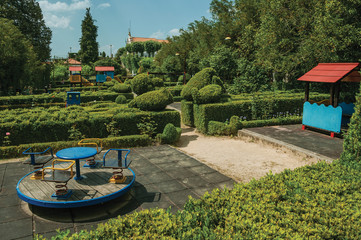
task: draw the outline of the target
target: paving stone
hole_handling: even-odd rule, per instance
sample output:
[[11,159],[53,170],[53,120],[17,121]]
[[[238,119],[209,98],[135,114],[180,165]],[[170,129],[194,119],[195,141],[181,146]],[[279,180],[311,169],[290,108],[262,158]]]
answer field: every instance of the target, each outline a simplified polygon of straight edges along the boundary
[[33,218],[35,231],[36,234],[40,234],[44,233],[51,232],[58,229],[62,230],[65,229],[72,229],[74,225],[73,222],[62,222],[56,219],[56,216],[52,216],[52,219],[57,221],[53,221],[41,218],[36,215],[35,214]]
[[170,170],[168,169],[166,170],[169,175],[176,179],[183,179],[189,177],[191,177],[197,175],[194,171],[190,171],[189,169],[185,168],[179,168],[177,165],[176,170]]
[[49,208],[41,207],[33,205],[29,205],[32,212],[32,213],[40,218],[45,219],[49,221],[52,221],[66,223],[72,223],[73,221],[71,214],[70,209],[62,208],[64,209],[58,208]]
[[214,172],[212,173],[202,174],[201,176],[209,182],[212,183],[219,183],[231,180],[230,178],[218,172]]
[[144,167],[140,167],[136,169],[143,174],[150,174],[160,172],[163,170],[161,169],[155,165],[151,165]]
[[216,172],[216,170],[212,168],[207,166],[208,165],[201,164],[203,165],[189,167],[188,169],[191,171],[196,172],[194,173],[200,174],[211,173]]
[[183,190],[175,192],[167,193],[167,197],[169,197],[172,202],[180,208],[183,209],[185,203],[189,200],[189,196],[193,197],[194,198],[199,198],[199,196],[189,189],[184,189],[186,190]]
[[[26,219],[21,219],[13,221],[3,222],[5,223],[0,223],[0,228],[1,238],[2,240],[19,239],[33,239],[32,234],[33,234],[32,227],[32,223],[31,218],[24,218]],[[1,213],[0,216],[2,216]]]
[[186,189],[188,188],[179,182],[180,181],[174,180],[170,180],[172,181],[166,181],[158,183],[157,182],[157,186],[161,192],[166,193],[174,192]]
[[5,208],[7,207],[20,205],[21,201],[17,194],[13,194],[5,195],[0,194],[0,208]]
[[210,193],[214,190],[212,189],[219,188],[218,186],[211,184],[210,185],[205,187],[201,187],[193,188],[192,191],[196,193],[198,196],[202,197],[206,192]]
[[178,161],[177,164],[178,165],[184,167],[190,167],[199,166],[203,164],[197,160],[194,159],[190,157],[183,157],[182,155],[182,160]]
[[147,175],[149,180],[149,182],[154,183],[167,182],[174,179],[175,178],[173,178],[166,173],[164,172],[153,172]]
[[229,181],[222,182],[215,184],[219,189],[225,189],[223,188],[233,189],[234,185],[235,184],[237,183],[233,180],[227,180]]
[[31,222],[31,216],[28,215],[22,210],[20,205],[14,205],[16,206],[1,207],[0,210],[0,223],[8,222],[23,219],[30,219]]
[[201,177],[202,176],[197,175],[197,176],[186,177],[182,179],[180,179],[181,182],[190,188],[205,187],[210,186],[211,184],[210,182]]

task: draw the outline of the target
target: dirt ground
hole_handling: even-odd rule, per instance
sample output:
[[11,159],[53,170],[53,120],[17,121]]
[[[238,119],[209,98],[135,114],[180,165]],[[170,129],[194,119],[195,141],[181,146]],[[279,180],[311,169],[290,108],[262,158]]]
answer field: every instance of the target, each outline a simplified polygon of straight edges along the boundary
[[252,142],[240,139],[236,137],[218,137],[206,136],[196,132],[194,128],[183,127],[182,135],[180,141],[174,146],[179,150],[195,158],[222,173],[232,178],[238,182],[248,182],[253,178],[258,179],[264,176],[271,171],[274,173],[279,173],[286,169],[292,169],[314,163],[318,160],[312,159],[306,159],[296,155],[288,151],[259,143]]

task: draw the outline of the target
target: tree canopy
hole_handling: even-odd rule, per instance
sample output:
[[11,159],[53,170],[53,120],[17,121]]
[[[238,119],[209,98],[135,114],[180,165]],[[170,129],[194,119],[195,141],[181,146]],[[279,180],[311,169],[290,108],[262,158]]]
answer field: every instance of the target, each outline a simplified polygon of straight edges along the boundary
[[[243,77],[247,68],[251,71],[258,69],[269,78],[268,82],[281,83],[280,86],[297,87],[296,79],[320,62],[358,62],[360,58],[361,39],[357,36],[361,29],[361,22],[357,20],[361,13],[361,0],[348,1],[336,0],[233,0],[213,0],[210,5],[211,19],[202,19],[190,23],[187,28],[180,30],[180,35],[169,38],[169,44],[165,45],[156,56],[156,62],[160,66],[167,66],[173,57],[177,53],[185,59],[185,68],[188,73],[194,74],[205,67],[211,66],[215,68],[219,76],[226,82],[241,77],[243,82],[248,80]],[[239,61],[250,66],[240,68],[234,63]],[[219,62],[224,62],[223,66],[219,66]],[[235,61],[229,61],[231,57]],[[182,71],[180,65],[178,71]]]
[[21,32],[30,42],[33,47],[33,49],[36,54],[39,61],[44,61],[50,58],[50,53],[51,51],[50,46],[52,34],[51,30],[46,26],[43,17],[41,9],[38,2],[34,0],[2,0],[0,3],[0,17],[9,19],[13,21],[14,25],[18,27]]

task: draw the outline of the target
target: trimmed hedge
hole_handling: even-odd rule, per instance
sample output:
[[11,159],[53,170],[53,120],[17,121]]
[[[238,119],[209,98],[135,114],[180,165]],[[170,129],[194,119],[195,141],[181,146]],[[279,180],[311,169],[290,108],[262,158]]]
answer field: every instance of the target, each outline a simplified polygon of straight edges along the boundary
[[219,102],[222,96],[222,90],[221,86],[214,84],[210,84],[198,90],[195,88],[193,88],[192,93],[192,97],[195,104],[215,103]]
[[164,85],[163,80],[159,78],[155,77],[153,78],[149,77],[146,73],[142,73],[135,76],[131,81],[131,85],[133,92],[137,94],[137,95],[141,95],[142,94],[150,91],[155,90],[156,87],[163,87]]
[[0,123],[0,144],[4,145],[4,137],[6,132],[10,132],[9,140],[12,145],[41,142],[65,141],[69,140],[70,135],[69,131],[73,128],[80,134],[86,137],[94,137],[103,138],[113,134],[107,130],[107,125],[111,124],[114,130],[120,130],[120,135],[135,135],[140,133],[137,123],[141,122],[143,118],[148,117],[152,118],[157,124],[156,133],[161,133],[166,125],[166,124],[171,123],[178,127],[180,126],[180,116],[179,112],[171,110],[156,112],[146,112],[136,109],[128,108],[124,105],[120,105],[115,103],[101,103],[91,107],[71,106],[67,108],[61,108],[53,107],[48,109],[38,108],[27,110],[23,109],[9,110],[2,111],[3,116]]
[[114,84],[114,86],[109,89],[111,90],[118,93],[130,93],[132,92],[131,87],[130,85],[126,84],[116,83],[118,84]]
[[223,122],[230,118],[234,115],[238,116],[243,120],[260,120],[296,115],[302,115],[303,105],[303,97],[285,98],[281,96],[276,96],[274,97],[269,97],[265,99],[260,98],[249,100],[243,100],[225,103],[207,104],[198,105],[194,104],[193,108],[194,120],[194,124],[198,131],[206,134],[208,131],[208,124],[210,120]]
[[[45,150],[47,147],[51,146],[54,153],[62,149],[77,146],[78,141],[60,141],[56,142],[47,142],[27,144],[21,144],[17,146],[12,146],[0,147],[0,160],[2,159],[20,157],[27,157],[21,153],[30,147],[32,147],[33,152],[41,151]],[[103,147],[105,148],[134,147],[147,146],[151,144],[152,142],[151,138],[147,135],[130,135],[126,136],[106,138],[103,138]]]
[[162,88],[163,89],[148,92],[136,97],[136,98],[129,103],[130,108],[131,107],[136,107],[142,110],[147,111],[160,111],[165,109],[167,105],[173,103],[173,98],[172,96],[166,88]]
[[182,123],[187,126],[194,127],[194,121],[193,106],[193,102],[188,101],[184,100],[182,100],[181,103],[181,115]]

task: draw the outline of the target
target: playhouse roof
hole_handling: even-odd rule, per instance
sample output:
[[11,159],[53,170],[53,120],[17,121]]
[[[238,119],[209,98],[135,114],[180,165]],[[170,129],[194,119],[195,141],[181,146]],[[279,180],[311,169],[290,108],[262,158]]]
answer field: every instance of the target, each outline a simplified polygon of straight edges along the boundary
[[68,60],[64,62],[65,64],[76,65],[81,65],[81,62],[71,58],[68,59]]
[[95,66],[95,71],[102,71],[106,72],[110,71],[114,71],[114,67],[112,66]]
[[82,67],[80,66],[69,66],[69,71],[79,71],[79,73],[82,69]]
[[361,82],[361,77],[360,73],[355,69],[361,66],[360,63],[319,63],[319,64],[297,80],[301,81],[314,82],[335,83],[341,80],[348,82]]

